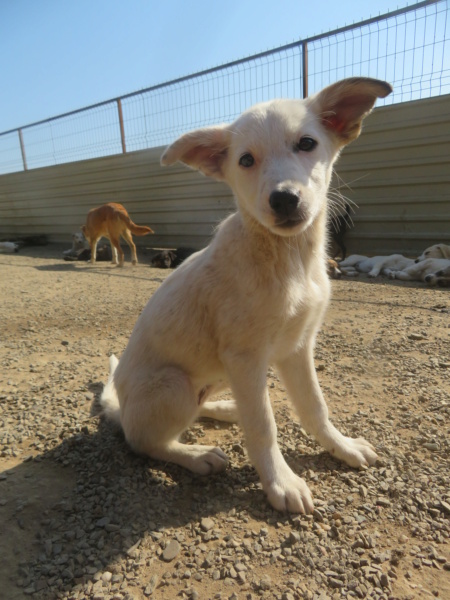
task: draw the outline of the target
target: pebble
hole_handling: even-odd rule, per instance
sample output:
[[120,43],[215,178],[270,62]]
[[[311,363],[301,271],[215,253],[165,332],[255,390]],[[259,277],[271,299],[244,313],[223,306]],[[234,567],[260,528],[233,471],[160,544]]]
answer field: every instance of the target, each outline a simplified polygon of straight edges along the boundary
[[177,540],[171,540],[165,548],[162,555],[163,560],[167,562],[171,562],[173,560],[177,557],[181,550],[181,546]]
[[210,518],[203,518],[200,524],[201,528],[204,532],[208,532],[210,530],[214,527],[214,521]]

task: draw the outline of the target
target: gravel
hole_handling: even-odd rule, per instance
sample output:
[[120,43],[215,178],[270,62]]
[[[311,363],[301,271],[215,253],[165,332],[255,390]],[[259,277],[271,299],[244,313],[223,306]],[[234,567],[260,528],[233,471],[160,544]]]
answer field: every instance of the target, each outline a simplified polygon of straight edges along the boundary
[[333,300],[317,344],[316,363],[333,422],[347,435],[366,437],[377,446],[381,458],[375,467],[356,471],[344,466],[322,451],[295,419],[277,375],[269,370],[268,381],[279,428],[279,443],[291,467],[305,478],[315,498],[315,511],[311,516],[279,514],[270,508],[245,453],[245,444],[240,427],[206,420],[195,424],[186,434],[186,442],[218,443],[231,458],[227,472],[208,478],[197,477],[179,467],[132,454],[120,433],[98,416],[98,398],[107,375],[109,353],[121,353],[142,306],[169,272],[150,268],[145,253],[136,269],[61,262],[60,249],[50,246],[1,256],[0,421],[0,585],[5,598],[125,600],[151,598],[301,599],[450,597],[449,374],[450,299],[448,291],[375,279],[333,281]]

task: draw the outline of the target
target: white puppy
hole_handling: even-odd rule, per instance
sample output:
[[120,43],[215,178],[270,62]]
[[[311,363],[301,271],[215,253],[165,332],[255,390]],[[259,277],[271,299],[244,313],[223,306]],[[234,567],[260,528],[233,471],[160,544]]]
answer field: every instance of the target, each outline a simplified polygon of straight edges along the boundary
[[369,277],[377,277],[380,273],[384,275],[389,275],[391,271],[398,270],[402,270],[412,265],[415,261],[397,253],[389,256],[380,256],[368,257],[360,255],[352,255],[345,260],[339,263],[339,267],[345,275],[355,275],[355,272],[360,273],[367,273]]
[[[213,126],[188,133],[169,146],[161,158],[164,165],[180,161],[212,177],[227,182],[235,194],[239,211],[223,221],[209,247],[191,256],[167,278],[148,303],[137,322],[115,372],[117,359],[111,357],[111,374],[101,399],[106,415],[121,424],[127,440],[136,451],[164,461],[171,461],[203,475],[224,470],[228,458],[219,448],[179,443],[179,435],[200,415],[232,420],[238,417],[245,434],[249,457],[259,474],[268,499],[275,509],[310,513],[313,509],[311,494],[304,480],[297,476],[287,464],[277,444],[277,431],[266,383],[268,365],[276,366],[304,427],[332,454],[355,468],[375,463],[377,457],[373,447],[366,440],[346,438],[329,422],[327,407],[318,384],[313,357],[315,338],[323,318],[331,290],[326,270],[327,192],[334,162],[343,146],[358,137],[363,117],[370,112],[377,98],[387,96],[392,89],[386,82],[354,77],[337,83],[305,100],[275,100],[252,107],[230,125]],[[237,403],[206,401],[213,393],[230,386]]]
[[416,259],[416,263],[424,260],[430,258],[446,259],[450,259],[450,246],[443,244],[437,244],[428,248]]
[[393,271],[388,275],[392,279],[397,279],[407,281],[413,280],[422,281],[429,283],[433,281],[427,278],[437,273],[450,267],[450,259],[427,258],[427,259],[420,261],[405,269],[397,271]]
[[429,285],[433,286],[434,285],[438,285],[442,287],[450,287],[450,263],[448,266],[440,270],[435,273],[431,274],[425,276],[425,282]]
[[13,253],[18,251],[19,247],[19,245],[13,242],[10,242],[6,241],[4,242],[0,242],[0,253]]
[[80,254],[84,250],[90,248],[89,244],[82,232],[75,232],[72,236],[72,248],[67,250],[63,251],[63,256],[76,256]]

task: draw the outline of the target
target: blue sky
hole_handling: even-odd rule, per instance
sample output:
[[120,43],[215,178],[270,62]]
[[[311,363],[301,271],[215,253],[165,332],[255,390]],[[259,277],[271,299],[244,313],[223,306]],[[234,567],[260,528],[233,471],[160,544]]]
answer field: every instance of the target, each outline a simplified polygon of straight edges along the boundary
[[379,0],[251,0],[227,0],[223,2],[207,0],[0,0],[0,132],[134,91],[330,30],[405,6],[407,1]]

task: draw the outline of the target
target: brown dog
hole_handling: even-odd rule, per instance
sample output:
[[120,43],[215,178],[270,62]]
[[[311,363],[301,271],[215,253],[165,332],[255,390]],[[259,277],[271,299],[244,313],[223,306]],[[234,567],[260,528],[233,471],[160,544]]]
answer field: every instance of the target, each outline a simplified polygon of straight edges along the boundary
[[133,223],[126,210],[121,204],[115,203],[108,203],[99,207],[90,210],[87,216],[86,223],[81,229],[89,243],[91,250],[91,263],[95,263],[96,259],[96,249],[98,241],[102,237],[106,237],[110,240],[112,253],[112,262],[122,267],[124,263],[124,254],[120,245],[120,237],[122,236],[130,247],[132,256],[132,265],[137,264],[136,247],[132,238],[132,234],[140,236],[146,235],[150,233],[154,233],[150,227],[144,226],[139,226]]

